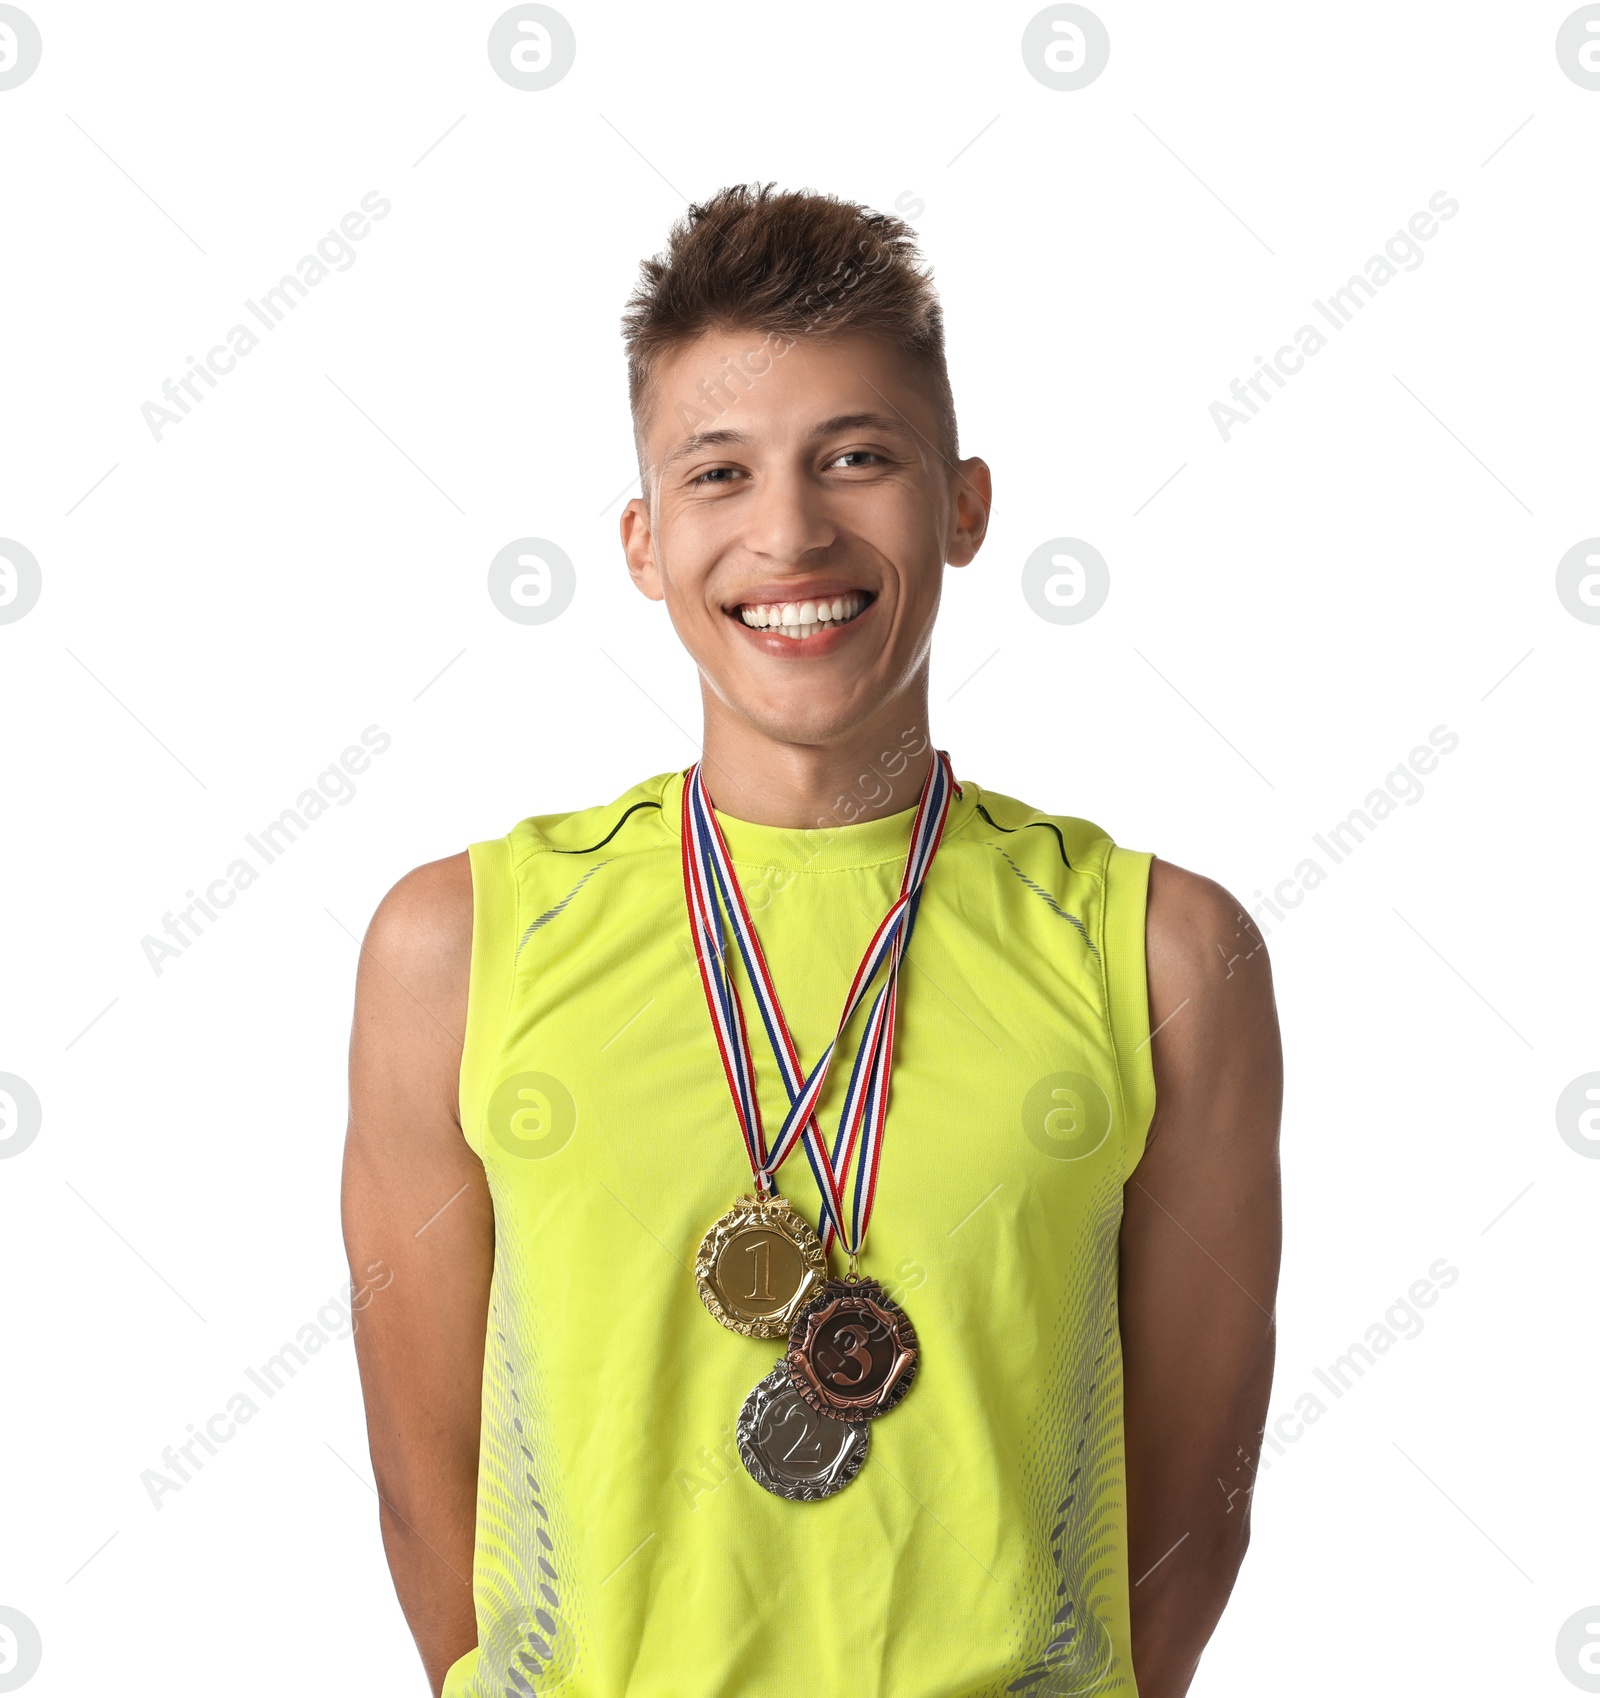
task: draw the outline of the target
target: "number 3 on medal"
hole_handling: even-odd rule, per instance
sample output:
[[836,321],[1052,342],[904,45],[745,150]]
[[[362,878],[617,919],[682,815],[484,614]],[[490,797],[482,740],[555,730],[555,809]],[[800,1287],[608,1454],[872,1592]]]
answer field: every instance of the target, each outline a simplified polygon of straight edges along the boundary
[[836,1350],[847,1359],[858,1364],[861,1371],[853,1377],[844,1375],[841,1368],[832,1369],[828,1375],[830,1382],[840,1386],[860,1385],[872,1367],[872,1359],[866,1348],[867,1334],[863,1329],[851,1325],[841,1329],[832,1342]]

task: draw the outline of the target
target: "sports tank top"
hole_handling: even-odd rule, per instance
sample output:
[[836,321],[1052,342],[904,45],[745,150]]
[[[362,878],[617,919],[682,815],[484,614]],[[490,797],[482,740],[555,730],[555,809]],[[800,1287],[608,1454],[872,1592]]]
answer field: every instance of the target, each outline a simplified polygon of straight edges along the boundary
[[[910,1395],[872,1426],[865,1466],[836,1496],[797,1503],[769,1494],[742,1467],[734,1436],[741,1405],[784,1349],[722,1328],[701,1304],[692,1270],[701,1236],[753,1184],[693,956],[678,845],[683,771],[649,777],[606,806],[524,819],[504,838],[471,846],[474,919],[460,1120],[492,1191],[496,1240],[485,1355],[473,1581],[479,1644],[449,1669],[444,1698],[558,1692],[580,1698],[760,1698],[802,1692],[869,1698],[1132,1693],[1117,1276],[1123,1186],[1141,1153],[1154,1105],[1143,938],[1150,855],[1117,848],[1099,828],[963,782],[924,888],[902,968],[887,1130],[861,1273],[880,1279],[911,1317],[923,1356]],[[852,971],[899,888],[915,808],[864,823],[794,830],[717,815],[805,1069],[833,1035]],[[727,961],[740,986],[769,1141],[789,1105],[730,934]],[[871,995],[846,1027],[818,1112],[830,1145]],[[803,1152],[779,1171],[779,1190],[816,1226],[821,1200]]]

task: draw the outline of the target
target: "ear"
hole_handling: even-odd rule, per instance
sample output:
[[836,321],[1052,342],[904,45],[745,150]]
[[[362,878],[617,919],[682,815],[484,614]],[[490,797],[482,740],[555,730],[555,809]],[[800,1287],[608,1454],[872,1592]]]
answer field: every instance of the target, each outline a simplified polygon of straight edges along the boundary
[[649,509],[644,498],[632,498],[625,507],[620,517],[620,534],[629,574],[638,589],[650,600],[663,601],[664,594],[654,548]]
[[947,564],[959,567],[969,564],[978,552],[986,535],[992,503],[992,481],[989,467],[981,458],[971,457],[960,462],[951,477],[953,505],[952,524],[946,551]]

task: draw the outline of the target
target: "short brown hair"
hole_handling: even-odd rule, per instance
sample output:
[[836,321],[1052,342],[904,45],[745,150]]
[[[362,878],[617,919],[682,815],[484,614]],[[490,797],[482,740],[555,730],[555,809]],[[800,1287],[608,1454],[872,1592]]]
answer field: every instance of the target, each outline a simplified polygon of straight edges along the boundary
[[623,317],[630,401],[643,461],[641,428],[653,370],[661,356],[712,329],[752,328],[786,340],[864,331],[890,341],[914,361],[927,382],[940,424],[936,450],[953,462],[957,454],[957,425],[945,357],[942,310],[911,228],[902,220],[829,195],[805,191],[777,192],[772,184],[742,184],[725,188],[706,203],[692,205],[671,231],[666,250],[641,264],[640,278]]

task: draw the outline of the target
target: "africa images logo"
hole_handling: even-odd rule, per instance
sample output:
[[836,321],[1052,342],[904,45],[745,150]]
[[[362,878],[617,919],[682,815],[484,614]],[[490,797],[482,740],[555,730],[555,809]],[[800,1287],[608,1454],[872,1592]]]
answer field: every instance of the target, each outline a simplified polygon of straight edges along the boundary
[[1109,33],[1100,18],[1086,7],[1076,4],[1057,4],[1035,14],[1024,30],[1021,46],[1024,62],[1030,74],[1044,87],[1060,92],[1075,92],[1094,82],[1104,72],[1110,57]]
[[37,559],[27,548],[14,539],[0,537],[0,625],[14,623],[27,615],[38,601],[42,586],[42,576]]
[[42,44],[39,30],[29,15],[15,6],[0,4],[0,92],[12,90],[26,82],[38,68],[42,54]]
[[29,1617],[13,1607],[0,1605],[0,1693],[9,1693],[25,1685],[38,1670],[42,1657],[42,1642],[38,1629]]
[[1572,1615],[1561,1627],[1556,1640],[1556,1656],[1561,1672],[1574,1687],[1583,1692],[1600,1693],[1600,1606],[1589,1606]]
[[1555,46],[1557,61],[1563,73],[1580,88],[1591,91],[1600,91],[1600,4],[1588,4],[1569,15],[1558,29]]
[[576,59],[576,37],[565,16],[551,6],[540,4],[523,4],[502,14],[491,28],[487,44],[490,63],[496,75],[513,88],[523,92],[538,92],[554,86],[568,74]]
[[40,1131],[43,1119],[42,1107],[39,1097],[28,1082],[13,1073],[0,1072],[0,1160],[19,1155],[33,1143]]

